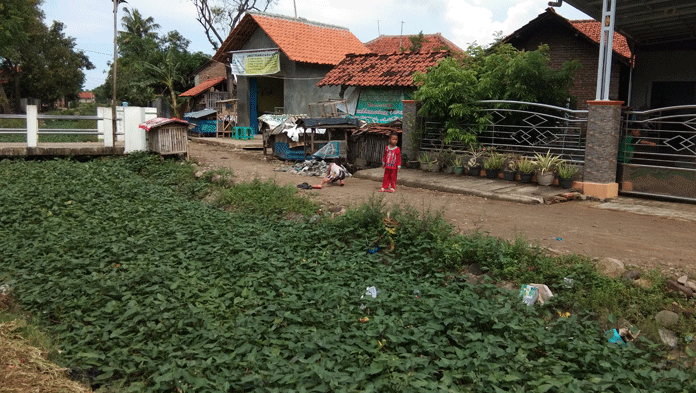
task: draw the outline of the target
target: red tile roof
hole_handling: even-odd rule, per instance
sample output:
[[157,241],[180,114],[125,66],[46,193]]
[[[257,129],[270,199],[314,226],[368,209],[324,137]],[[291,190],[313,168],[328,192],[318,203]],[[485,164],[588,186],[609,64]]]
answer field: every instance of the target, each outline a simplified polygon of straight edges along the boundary
[[247,13],[223,43],[214,56],[214,60],[224,62],[228,60],[228,52],[241,49],[257,28],[261,28],[291,61],[327,65],[336,65],[349,53],[361,54],[371,52],[364,44],[347,29],[341,27],[322,24],[305,20],[269,14],[257,13]]
[[[594,20],[571,20],[570,23],[573,27],[599,45],[601,36],[601,23]],[[613,47],[614,52],[627,59],[631,59],[631,51],[625,36],[617,32],[614,32]]]
[[386,54],[376,54],[348,55],[319,82],[318,86],[333,85],[362,86],[414,86],[412,75],[417,71],[425,72],[431,67],[435,66],[442,60],[451,55],[448,51],[439,51],[435,52],[410,52]]
[[184,92],[179,95],[181,97],[194,97],[204,92],[210,88],[225,80],[226,80],[225,76],[212,79],[208,80]]
[[[380,35],[379,37],[364,44],[373,52],[380,54],[387,54],[401,52],[411,48],[411,43],[409,37],[417,37],[417,35],[396,36],[394,35]],[[463,53],[464,51],[453,43],[445,38],[440,33],[423,35],[424,39],[421,50],[427,52],[448,49],[454,53]]]
[[79,98],[82,99],[95,99],[95,96],[93,92],[80,92],[79,94]]

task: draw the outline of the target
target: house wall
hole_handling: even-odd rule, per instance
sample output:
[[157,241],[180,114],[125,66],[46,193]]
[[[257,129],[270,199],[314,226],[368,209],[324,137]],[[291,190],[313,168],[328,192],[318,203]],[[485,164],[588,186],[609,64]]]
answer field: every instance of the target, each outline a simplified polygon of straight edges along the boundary
[[[588,109],[587,101],[594,100],[596,96],[596,88],[599,57],[599,47],[579,35],[579,33],[573,32],[559,23],[554,21],[546,24],[543,30],[536,30],[525,37],[523,41],[511,39],[512,45],[519,49],[531,51],[536,50],[541,44],[547,44],[550,49],[550,66],[554,69],[561,69],[562,63],[578,59],[582,66],[576,72],[573,86],[569,92],[577,99],[577,109]],[[614,100],[620,99],[619,95],[621,63],[615,60],[612,65],[612,72],[609,99]]]
[[[696,50],[652,51],[639,50],[636,54],[636,66],[634,72],[631,106],[639,110],[649,108],[651,101],[651,93],[652,83],[656,81],[663,82],[696,82],[696,73],[694,70],[694,64],[696,64]],[[689,104],[696,104],[696,102],[692,102]]]
[[226,66],[222,63],[211,61],[208,65],[196,74],[194,78],[194,85],[198,85],[204,82],[215,78],[227,76],[226,70]]
[[[340,89],[336,87],[332,88],[320,88],[315,85],[334,67],[314,64],[292,62],[281,50],[280,57],[280,72],[271,77],[284,79],[284,112],[291,114],[309,114],[309,103],[337,97]],[[249,79],[252,77],[237,76],[238,122],[240,126],[250,126],[250,98]],[[241,50],[275,49],[279,46],[261,29],[258,27]]]

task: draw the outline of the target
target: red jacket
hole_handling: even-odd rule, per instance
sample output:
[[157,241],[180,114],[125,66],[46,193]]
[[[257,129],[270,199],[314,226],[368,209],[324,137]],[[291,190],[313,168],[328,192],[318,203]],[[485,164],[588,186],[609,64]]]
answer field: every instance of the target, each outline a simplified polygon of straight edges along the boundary
[[383,159],[383,164],[385,168],[392,169],[399,168],[400,170],[401,164],[401,154],[400,149],[398,146],[391,150],[389,145],[385,146],[385,151]]

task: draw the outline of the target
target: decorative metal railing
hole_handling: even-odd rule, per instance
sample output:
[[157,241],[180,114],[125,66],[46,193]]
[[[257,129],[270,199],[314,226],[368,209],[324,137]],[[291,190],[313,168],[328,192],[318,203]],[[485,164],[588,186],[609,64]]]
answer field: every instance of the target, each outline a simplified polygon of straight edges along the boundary
[[[477,135],[478,142],[485,146],[493,146],[499,151],[528,156],[538,152],[543,153],[549,151],[569,161],[580,164],[584,163],[585,149],[585,138],[587,126],[587,110],[574,110],[549,105],[515,101],[488,100],[477,102],[478,111],[489,116],[483,127],[467,123],[464,127]],[[425,121],[421,141],[421,150],[432,151],[443,149],[451,149],[455,151],[465,151],[469,148],[458,140],[448,144],[444,143],[446,132],[443,122]]]
[[696,105],[686,105],[639,111],[624,111],[622,115],[621,136],[618,155],[619,163],[618,179],[623,193],[629,193],[668,197],[696,201]]

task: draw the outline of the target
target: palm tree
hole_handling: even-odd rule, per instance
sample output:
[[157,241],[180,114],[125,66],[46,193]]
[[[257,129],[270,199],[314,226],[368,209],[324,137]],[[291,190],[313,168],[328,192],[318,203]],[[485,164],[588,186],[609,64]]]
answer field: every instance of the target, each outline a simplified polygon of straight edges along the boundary
[[130,10],[124,7],[125,14],[121,19],[123,27],[125,31],[120,32],[124,43],[126,44],[138,40],[145,38],[156,39],[158,34],[155,31],[159,29],[160,25],[154,22],[154,17],[149,17],[144,19],[140,12],[136,9]]

